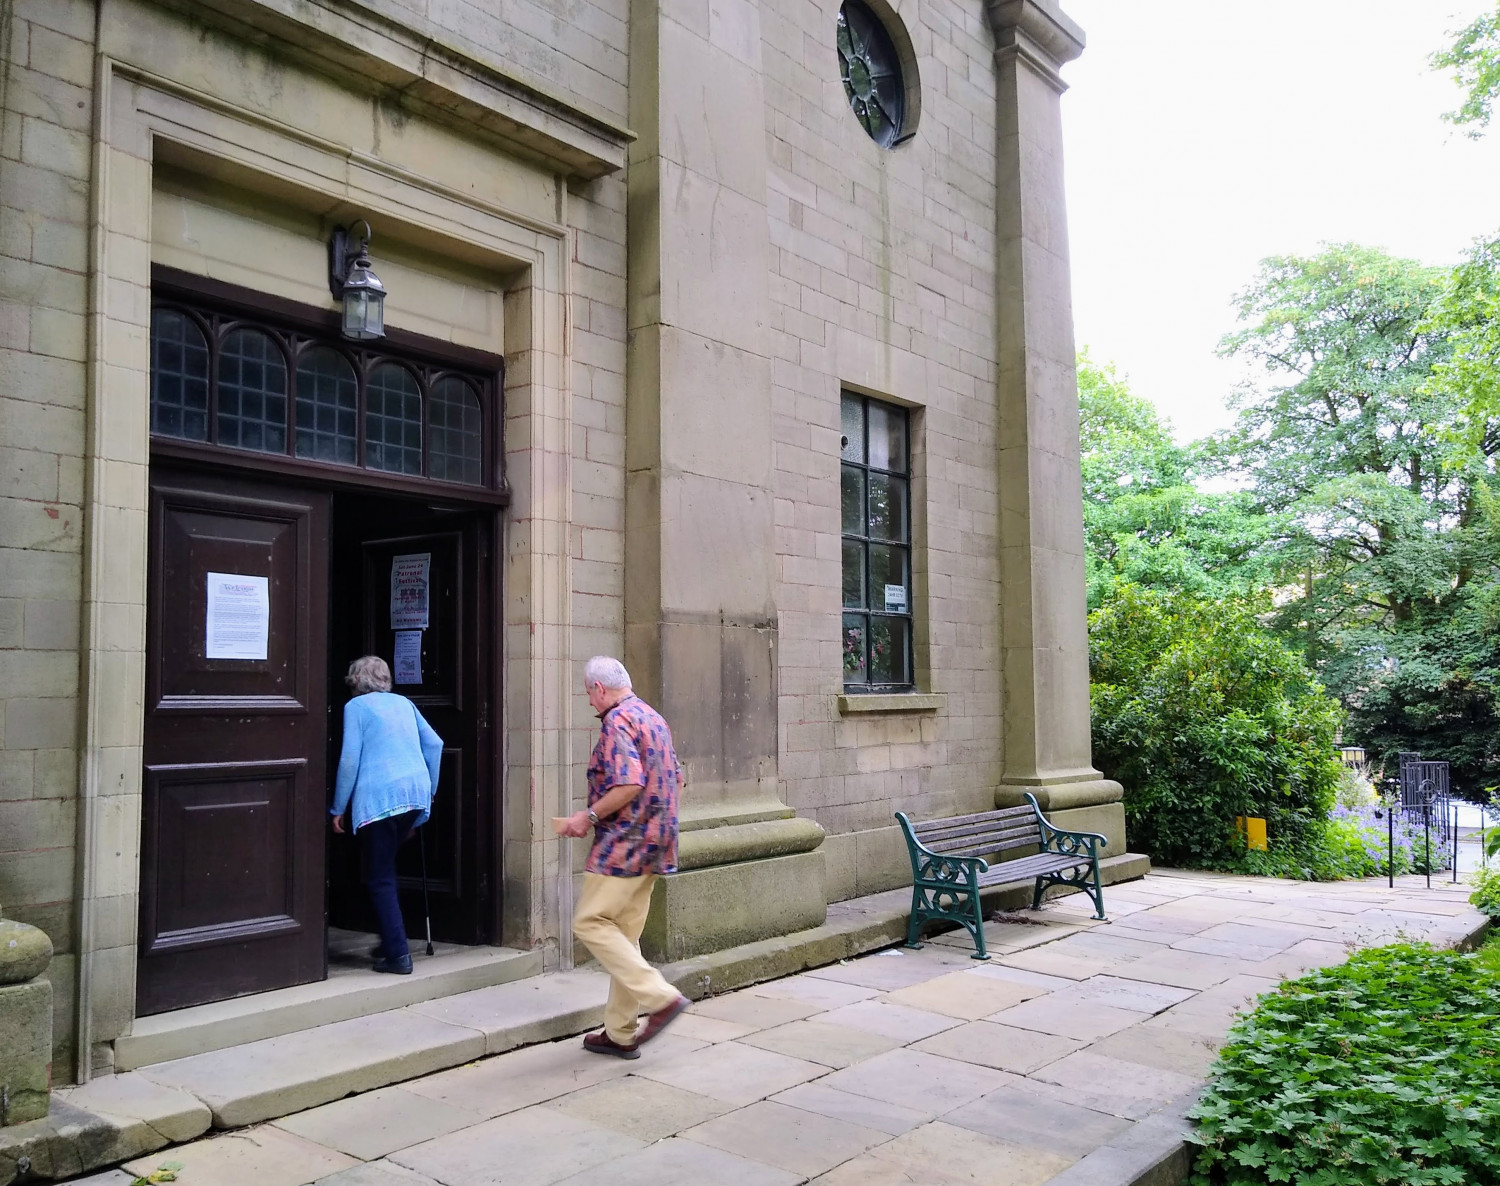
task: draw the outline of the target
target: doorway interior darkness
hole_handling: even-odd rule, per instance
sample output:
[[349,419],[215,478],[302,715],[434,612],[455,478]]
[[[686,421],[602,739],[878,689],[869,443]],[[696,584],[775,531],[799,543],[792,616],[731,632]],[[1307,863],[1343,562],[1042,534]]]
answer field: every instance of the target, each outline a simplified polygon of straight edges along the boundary
[[[327,925],[368,929],[353,840],[331,836],[327,813],[341,740],[344,671],[352,658],[375,652],[396,666],[391,569],[399,557],[417,558],[428,595],[425,623],[408,625],[409,680],[393,689],[412,698],[445,741],[439,791],[424,838],[435,939],[475,945],[500,934],[500,731],[492,709],[500,703],[500,520],[507,498],[500,466],[501,360],[397,332],[375,345],[355,347],[338,340],[335,315],[157,268],[153,293],[151,471],[138,1016],[319,979],[327,974]],[[412,842],[400,854],[401,895],[410,933],[421,934],[421,847]],[[237,612],[242,636],[228,648],[208,636]]]
[[[328,653],[330,692],[327,765],[330,785],[336,772],[342,739],[342,709],[348,698],[342,682],[348,663],[363,654],[378,654],[392,664],[398,682],[393,690],[410,698],[444,741],[439,787],[429,823],[398,854],[398,888],[409,935],[423,934],[422,864],[425,856],[433,938],[466,945],[487,942],[492,934],[490,847],[481,841],[494,831],[495,797],[479,790],[496,786],[490,741],[493,666],[483,658],[494,651],[493,587],[489,576],[490,534],[486,512],[342,492],[333,496]],[[329,834],[329,925],[350,930],[374,931],[373,915],[360,882],[356,840]],[[391,577],[398,558],[411,558],[427,573],[428,626],[416,633],[415,662],[397,665]]]

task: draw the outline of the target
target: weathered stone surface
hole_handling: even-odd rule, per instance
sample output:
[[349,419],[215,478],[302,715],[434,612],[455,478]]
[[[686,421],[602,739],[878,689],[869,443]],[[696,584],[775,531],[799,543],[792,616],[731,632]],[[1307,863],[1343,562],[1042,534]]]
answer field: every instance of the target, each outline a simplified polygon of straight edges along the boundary
[[22,983],[42,974],[47,968],[53,953],[53,946],[47,934],[38,928],[12,919],[0,918],[0,985]]
[[651,908],[641,940],[642,952],[655,961],[676,960],[821,926],[828,916],[823,886],[821,854],[814,851],[691,870],[658,879],[653,891]]
[[[3,1120],[12,1124],[37,1120],[47,1115],[51,1067],[53,998],[51,984],[39,978],[23,983],[0,983],[0,1085],[8,1091],[8,1104]],[[26,928],[34,934],[42,934],[33,928]]]

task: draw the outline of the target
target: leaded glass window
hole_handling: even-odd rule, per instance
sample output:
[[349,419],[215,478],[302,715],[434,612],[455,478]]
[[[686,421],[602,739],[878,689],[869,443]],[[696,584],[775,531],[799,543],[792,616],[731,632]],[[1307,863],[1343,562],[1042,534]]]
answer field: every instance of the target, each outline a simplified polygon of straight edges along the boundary
[[247,450],[320,466],[347,467],[476,487],[499,486],[497,446],[490,438],[501,420],[499,367],[474,354],[471,370],[453,355],[474,353],[437,346],[429,357],[418,344],[397,354],[390,343],[368,346],[351,344],[287,314],[248,313],[240,305],[218,308],[216,300],[159,295],[153,303],[151,327],[151,434],[156,441]]
[[913,680],[909,425],[906,410],[859,395],[844,393],[841,410],[841,490],[843,630],[842,652],[845,687],[853,691],[911,687]]
[[308,349],[298,361],[296,387],[296,456],[351,466],[356,463],[358,432],[358,386],[354,368],[343,355],[330,347],[321,346]]
[[480,484],[482,480],[482,416],[478,398],[469,383],[456,377],[449,376],[438,381],[433,387],[429,405],[429,473],[432,478],[469,484]]
[[422,407],[421,394],[415,376],[405,366],[384,362],[371,373],[368,384],[365,429],[365,466],[393,473],[422,474]]
[[203,331],[195,321],[182,312],[171,309],[155,309],[152,316],[151,360],[152,378],[151,431],[160,435],[198,441],[207,440],[209,385],[209,349]]
[[890,35],[870,8],[859,0],[845,0],[839,12],[836,37],[841,77],[848,101],[860,123],[878,145],[889,148],[900,138],[905,116],[905,85],[897,52]]
[[287,376],[285,359],[270,335],[257,329],[238,329],[227,335],[219,353],[217,439],[220,445],[263,452],[284,453],[287,447]]

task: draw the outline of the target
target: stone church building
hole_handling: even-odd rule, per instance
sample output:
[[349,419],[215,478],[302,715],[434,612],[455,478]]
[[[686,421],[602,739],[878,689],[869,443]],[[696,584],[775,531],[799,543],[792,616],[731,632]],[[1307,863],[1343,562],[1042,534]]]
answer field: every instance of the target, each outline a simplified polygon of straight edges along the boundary
[[685,771],[681,873],[659,886],[644,946],[663,961],[819,926],[830,904],[911,882],[893,811],[919,818],[984,810],[1034,791],[1045,808],[1125,849],[1120,790],[1091,767],[1077,417],[1060,117],[1061,68],[1083,49],[1083,33],[1047,0],[0,0],[0,911],[51,936],[56,1084],[193,1048],[212,1012],[249,998],[266,1018],[287,992],[310,993],[370,927],[350,842],[326,825],[348,661],[379,653],[446,742],[433,821],[401,857],[409,928],[422,934],[422,861],[442,950],[524,954],[528,973],[570,966],[573,876],[585,855],[548,826],[580,803],[595,724],[581,681],[590,654],[618,654],[672,726]]

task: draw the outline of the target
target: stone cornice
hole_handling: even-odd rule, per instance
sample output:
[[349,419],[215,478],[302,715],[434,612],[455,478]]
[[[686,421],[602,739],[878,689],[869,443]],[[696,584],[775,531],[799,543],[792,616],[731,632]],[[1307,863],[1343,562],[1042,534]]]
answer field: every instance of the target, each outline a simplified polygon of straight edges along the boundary
[[1080,56],[1087,42],[1083,30],[1061,11],[1054,0],[987,0],[986,11],[996,38],[996,57],[1015,55],[1025,61],[1060,91],[1066,88],[1059,70],[1063,64]]
[[352,0],[155,0],[204,22],[219,25],[276,53],[304,60],[340,75],[352,83],[389,95],[435,118],[489,138],[570,178],[591,179],[623,168],[634,133],[620,123],[495,61],[485,60],[380,11],[388,5]]

